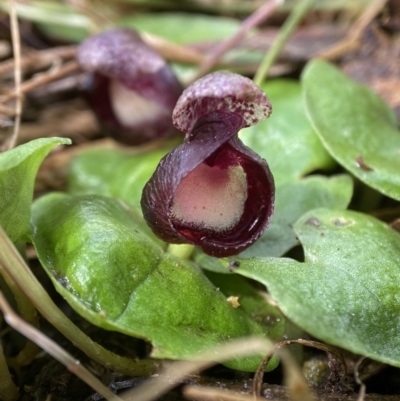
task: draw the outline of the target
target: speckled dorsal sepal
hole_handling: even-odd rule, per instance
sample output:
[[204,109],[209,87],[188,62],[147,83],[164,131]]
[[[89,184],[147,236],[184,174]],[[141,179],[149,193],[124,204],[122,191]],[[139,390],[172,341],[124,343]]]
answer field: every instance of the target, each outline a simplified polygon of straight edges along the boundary
[[183,92],[176,105],[173,115],[173,124],[181,131],[188,133],[199,118],[213,111],[222,111],[231,112],[240,115],[243,120],[243,127],[248,127],[269,116],[272,110],[272,106],[263,91],[249,79],[240,75],[225,71],[219,71],[201,78]]
[[241,128],[269,115],[271,108],[268,100],[261,90],[247,79],[228,72],[212,73],[197,82],[184,92],[178,102],[173,114],[174,122],[180,129],[185,129],[186,135],[184,142],[164,157],[143,190],[141,204],[144,217],[150,227],[157,236],[170,243],[191,243],[200,247],[207,254],[218,257],[224,257],[237,254],[249,246],[259,238],[268,224],[273,211],[274,201],[274,180],[266,162],[240,141],[237,134]]

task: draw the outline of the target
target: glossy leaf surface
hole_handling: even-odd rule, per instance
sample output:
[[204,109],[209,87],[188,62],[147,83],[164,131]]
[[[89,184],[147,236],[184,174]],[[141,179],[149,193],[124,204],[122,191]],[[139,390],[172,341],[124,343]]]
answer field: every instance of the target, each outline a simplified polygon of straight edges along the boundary
[[[153,348],[152,356],[158,358],[183,359],[194,357],[198,352],[232,338],[266,333],[265,327],[258,324],[241,308],[234,309],[224,295],[193,264],[164,253],[154,240],[141,231],[141,218],[136,217],[117,201],[109,198],[91,195],[85,196],[70,196],[58,193],[53,193],[38,200],[33,206],[32,239],[41,262],[58,290],[78,313],[98,326],[151,341]],[[229,366],[242,370],[255,370],[261,359],[254,357],[230,362]],[[269,334],[273,334],[275,328],[270,328]],[[270,367],[276,366],[275,360]]]
[[269,227],[260,239],[251,247],[240,255],[246,258],[256,256],[282,256],[299,242],[292,228],[294,223],[305,213],[313,209],[323,207],[341,209],[346,209],[350,202],[353,192],[353,182],[349,175],[338,175],[330,178],[321,176],[311,176],[301,180],[284,185],[278,189],[276,195],[275,212],[273,216]]
[[400,234],[381,222],[367,215],[355,212],[324,209],[317,209],[306,214],[297,222],[294,228],[304,248],[305,256],[305,263],[300,263],[290,259],[256,258],[241,261],[240,266],[236,272],[264,283],[284,314],[309,333],[317,338],[379,361],[400,367],[400,340],[398,334],[400,330],[400,299],[398,289],[400,285]]
[[[341,209],[346,209],[351,199],[353,191],[353,183],[351,178],[347,175],[338,175],[330,178],[319,176],[313,176],[289,183],[278,188],[276,193],[275,208],[275,212],[268,228],[257,242],[238,256],[241,258],[248,258],[256,256],[261,257],[273,256],[276,257],[282,256],[299,242],[292,228],[294,223],[305,213],[313,209],[323,207]],[[196,253],[196,261],[202,265],[206,269],[219,272],[225,271],[219,262],[200,253]]]
[[363,182],[384,194],[395,199],[400,199],[400,135],[394,113],[384,101],[370,89],[348,78],[334,66],[321,60],[316,60],[309,63],[303,75],[303,82],[307,111],[310,119],[325,147],[338,162]]
[[227,297],[237,297],[241,308],[242,308],[257,322],[262,325],[269,331],[273,326],[273,333],[271,333],[274,337],[270,339],[278,340],[282,337],[285,326],[285,318],[277,308],[268,303],[264,297],[260,294],[259,290],[252,285],[244,278],[236,274],[220,274],[208,271],[206,271],[206,275],[215,286]]
[[69,183],[69,193],[80,195],[87,194],[97,194],[121,199],[141,215],[140,200],[143,188],[155,170],[160,160],[169,148],[134,154],[129,154],[119,150],[103,149],[91,150],[80,154],[74,158],[70,166]]
[[263,85],[262,88],[270,100],[273,108],[273,112],[268,120],[262,121],[255,126],[245,130],[240,134],[243,142],[261,156],[266,159],[274,176],[275,182],[277,188],[285,183],[296,180],[317,169],[324,169],[331,168],[334,163],[331,157],[324,148],[320,140],[314,131],[307,117],[303,103],[301,87],[297,82],[288,80],[276,80]]
[[30,215],[30,208],[32,201],[35,177],[38,169],[43,160],[52,149],[61,144],[70,144],[71,140],[63,138],[44,138],[35,140],[19,146],[11,150],[0,153],[0,223],[12,241],[16,241],[22,236],[27,233]]

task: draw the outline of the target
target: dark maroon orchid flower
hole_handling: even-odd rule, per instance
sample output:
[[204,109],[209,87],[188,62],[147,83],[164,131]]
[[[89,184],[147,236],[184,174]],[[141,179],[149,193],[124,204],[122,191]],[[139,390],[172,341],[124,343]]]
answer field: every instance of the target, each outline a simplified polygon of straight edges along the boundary
[[77,59],[82,69],[91,73],[89,82],[86,89],[86,97],[97,117],[108,133],[117,140],[129,145],[135,145],[177,133],[171,122],[171,113],[183,89],[172,71],[161,57],[144,43],[136,32],[128,29],[114,29],[89,38],[80,45],[77,50]]
[[266,227],[273,212],[274,194],[274,181],[267,164],[263,159],[242,143],[238,137],[238,131],[268,117],[271,112],[271,105],[262,90],[249,79],[229,72],[221,71],[203,77],[185,90],[179,99],[173,113],[173,122],[178,129],[186,132],[184,143],[173,150],[161,160],[155,172],[143,190],[141,203],[144,216],[148,224],[156,235],[167,242],[174,243],[190,243],[201,247],[204,252],[212,256],[225,257],[239,253],[258,239]]

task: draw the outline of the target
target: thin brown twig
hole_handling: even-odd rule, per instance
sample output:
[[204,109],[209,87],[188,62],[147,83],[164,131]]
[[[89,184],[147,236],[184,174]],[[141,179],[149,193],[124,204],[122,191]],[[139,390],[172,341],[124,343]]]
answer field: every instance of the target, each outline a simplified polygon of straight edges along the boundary
[[[25,82],[21,85],[20,90],[21,94],[25,94],[41,86],[49,83],[67,75],[79,71],[80,67],[76,61],[71,61],[56,69],[51,69],[46,72],[37,75],[31,79]],[[17,97],[18,96],[16,91],[12,91],[0,97],[0,103],[4,104]]]
[[3,114],[10,116],[14,116],[15,114],[15,109],[6,105],[0,104],[0,113]]
[[364,401],[366,393],[366,387],[364,383],[362,381],[360,377],[359,370],[361,364],[365,359],[365,357],[361,357],[357,362],[354,367],[354,378],[356,382],[360,387],[359,392],[357,399],[357,401]]
[[17,141],[19,131],[21,123],[21,118],[23,102],[21,87],[22,78],[21,69],[21,46],[19,28],[18,20],[14,2],[14,0],[9,0],[10,6],[9,12],[10,18],[11,32],[12,42],[14,57],[14,63],[15,95],[16,99],[15,110],[15,117],[13,133],[8,142],[7,148],[10,149],[14,147]]
[[283,0],[267,0],[265,4],[244,20],[235,34],[227,39],[219,43],[209,55],[204,60],[193,78],[194,81],[199,78],[209,71],[212,67],[216,65],[221,56],[234,47],[245,35],[250,29],[258,25],[269,17],[283,2]]
[[80,364],[80,361],[74,358],[61,347],[33,326],[29,324],[18,316],[13,310],[8,303],[1,291],[0,294],[0,309],[3,311],[6,322],[17,331],[22,334],[33,342],[37,344],[48,353],[60,362],[66,366],[68,370],[74,374],[105,398],[112,401],[123,401],[118,396],[113,393],[105,386],[88,370],[84,366]]
[[[32,67],[36,69],[44,68],[52,64],[55,59],[59,58],[66,59],[70,59],[74,57],[76,50],[76,45],[70,46],[63,46],[37,51],[31,51],[27,54],[21,56],[21,69],[23,70]],[[9,73],[14,67],[14,60],[6,60],[0,63],[0,76]]]
[[335,59],[348,52],[357,48],[359,44],[360,37],[368,25],[379,13],[386,4],[387,0],[375,0],[370,4],[356,21],[350,29],[345,38],[341,40],[326,50],[318,53],[313,57],[321,58],[329,60]]
[[[190,400],[196,400],[213,401],[217,400],[224,401],[255,401],[255,399],[251,396],[246,394],[242,394],[236,391],[232,391],[225,389],[220,389],[212,387],[192,385],[188,385],[183,388],[183,393],[184,397]],[[256,401],[265,401],[265,398],[257,397]]]
[[[334,369],[335,371],[335,378],[343,378],[346,373],[346,366],[343,357],[340,353],[335,347],[314,341],[300,339],[294,340],[287,340],[276,343],[274,347],[266,356],[255,373],[253,381],[253,395],[255,398],[258,397],[261,391],[264,372],[267,365],[271,359],[275,352],[284,347],[289,345],[296,344],[300,344],[318,349],[324,351],[328,353],[328,364],[331,370],[331,374]],[[338,363],[333,362],[334,358]]]
[[189,63],[198,64],[204,61],[205,57],[202,53],[186,46],[179,45],[168,41],[162,38],[145,32],[141,32],[141,37],[145,43],[157,51],[160,55],[166,59],[185,63]]
[[[213,347],[197,355],[198,360],[173,362],[165,367],[153,380],[149,381],[138,387],[127,391],[123,396],[124,400],[129,401],[151,401],[157,398],[179,384],[185,376],[198,372],[216,364],[216,361],[230,360],[244,356],[258,354],[266,351],[272,348],[272,343],[268,340],[264,338],[248,337],[249,338],[236,339]],[[163,380],[163,377],[169,377],[167,381]]]

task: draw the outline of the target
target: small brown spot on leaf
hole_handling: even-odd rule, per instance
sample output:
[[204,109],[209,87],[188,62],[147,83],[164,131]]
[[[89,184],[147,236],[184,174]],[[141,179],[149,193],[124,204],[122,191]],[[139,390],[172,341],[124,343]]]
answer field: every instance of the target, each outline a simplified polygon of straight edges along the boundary
[[228,270],[232,272],[238,268],[239,266],[240,268],[240,262],[239,262],[236,260],[230,260],[229,263]]
[[316,218],[314,217],[312,217],[308,219],[305,224],[314,226],[315,227],[319,227],[321,226],[321,222]]
[[356,159],[356,163],[358,167],[365,171],[373,171],[373,168],[372,168],[365,163],[362,156],[358,156]]

